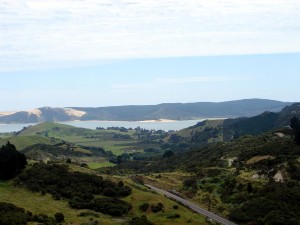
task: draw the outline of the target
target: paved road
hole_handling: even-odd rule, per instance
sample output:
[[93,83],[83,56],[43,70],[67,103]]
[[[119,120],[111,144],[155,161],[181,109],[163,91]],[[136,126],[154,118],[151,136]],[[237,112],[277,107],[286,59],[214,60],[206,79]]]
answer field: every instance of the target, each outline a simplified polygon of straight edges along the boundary
[[169,198],[173,199],[179,202],[188,207],[194,211],[200,214],[210,218],[215,221],[221,224],[226,225],[237,225],[211,212],[201,208],[195,204],[190,202],[191,201],[185,200],[185,199],[173,194],[162,189],[157,188],[151,185],[146,184],[144,185],[159,193],[163,194]]

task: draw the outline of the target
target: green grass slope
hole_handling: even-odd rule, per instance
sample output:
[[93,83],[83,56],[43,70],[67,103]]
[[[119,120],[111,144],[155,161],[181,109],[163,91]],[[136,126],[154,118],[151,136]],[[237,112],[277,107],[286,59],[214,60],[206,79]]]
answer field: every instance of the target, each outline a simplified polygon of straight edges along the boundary
[[38,133],[48,131],[54,129],[66,130],[74,128],[74,127],[67,125],[51,122],[45,122],[32,126],[31,126],[21,132],[19,135],[25,136],[34,135]]
[[53,143],[50,139],[39,135],[32,135],[30,136],[15,136],[7,138],[1,139],[0,140],[0,146],[4,145],[7,141],[8,141],[16,146],[17,150],[21,150],[29,146],[41,143],[42,144],[49,144]]
[[101,147],[108,151],[112,151],[114,154],[119,155],[123,153],[127,153],[141,151],[145,148],[154,146],[141,142],[144,140],[138,140],[138,136],[135,130],[130,130],[126,132],[122,132],[118,130],[95,130],[76,127],[71,126],[57,123],[49,122],[44,122],[28,128],[20,132],[17,136],[24,137],[28,137],[33,135],[37,135],[55,140],[62,140],[75,145],[79,146],[83,146],[90,147],[88,146]]

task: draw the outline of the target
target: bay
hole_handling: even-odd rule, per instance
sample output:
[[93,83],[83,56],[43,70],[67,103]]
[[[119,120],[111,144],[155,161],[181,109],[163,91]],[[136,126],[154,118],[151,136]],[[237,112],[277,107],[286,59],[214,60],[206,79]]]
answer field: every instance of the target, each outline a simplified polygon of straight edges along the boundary
[[[199,119],[197,120],[191,120],[173,121],[165,120],[159,121],[73,121],[59,122],[59,123],[73,126],[78,127],[91,129],[95,129],[98,127],[108,128],[109,127],[118,127],[133,128],[139,127],[144,129],[153,130],[151,129],[158,130],[162,130],[166,131],[173,130],[180,130],[194,125],[206,119]],[[35,125],[35,123],[22,123],[18,124],[0,124],[0,133],[16,132],[19,131],[25,127]]]
[[95,129],[98,127],[108,128],[109,127],[118,127],[133,128],[139,127],[145,129],[152,130],[162,130],[166,131],[173,130],[180,130],[194,125],[204,120],[205,119],[201,119],[199,120],[194,120],[172,121],[120,121],[79,121],[61,122],[59,123],[70,125],[77,127],[89,128],[90,129]]

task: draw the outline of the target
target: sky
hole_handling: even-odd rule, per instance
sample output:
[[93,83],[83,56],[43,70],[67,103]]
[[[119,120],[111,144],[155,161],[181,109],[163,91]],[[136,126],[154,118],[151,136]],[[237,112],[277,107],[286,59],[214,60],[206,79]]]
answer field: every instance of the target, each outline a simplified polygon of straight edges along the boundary
[[300,35],[300,0],[187,0],[183,1],[175,0],[42,0],[0,0],[0,111],[22,110],[46,106],[56,107],[85,106],[95,107],[117,105],[143,105],[167,102],[194,102],[211,101],[215,102],[249,98],[264,98],[285,101],[300,101]]

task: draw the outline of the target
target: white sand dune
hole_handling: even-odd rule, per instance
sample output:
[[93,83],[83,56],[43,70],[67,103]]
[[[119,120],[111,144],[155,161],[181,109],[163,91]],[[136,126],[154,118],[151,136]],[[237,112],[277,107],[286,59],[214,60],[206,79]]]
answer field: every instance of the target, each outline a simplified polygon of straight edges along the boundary
[[70,108],[64,108],[66,114],[70,116],[71,116],[81,117],[86,114],[86,112],[77,110]]
[[33,115],[32,114],[37,116],[40,117],[42,113],[39,109],[33,109],[31,110],[26,111],[24,112],[28,112],[29,115]]
[[0,116],[4,116],[11,115],[17,112],[0,112]]

